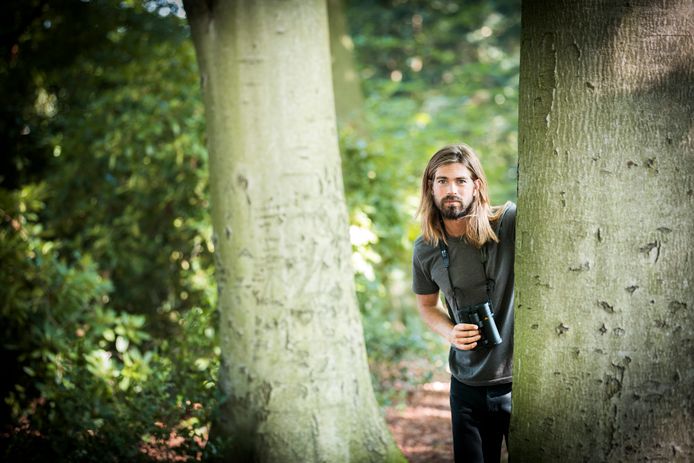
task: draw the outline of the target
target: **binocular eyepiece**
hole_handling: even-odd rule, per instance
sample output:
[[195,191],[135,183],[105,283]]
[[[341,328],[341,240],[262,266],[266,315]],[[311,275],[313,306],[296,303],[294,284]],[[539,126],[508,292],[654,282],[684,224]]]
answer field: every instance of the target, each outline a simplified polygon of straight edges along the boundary
[[494,319],[494,314],[490,302],[488,301],[483,303],[460,308],[456,314],[456,323],[468,323],[477,325],[479,327],[481,338],[477,345],[492,347],[502,343],[502,339],[500,335]]

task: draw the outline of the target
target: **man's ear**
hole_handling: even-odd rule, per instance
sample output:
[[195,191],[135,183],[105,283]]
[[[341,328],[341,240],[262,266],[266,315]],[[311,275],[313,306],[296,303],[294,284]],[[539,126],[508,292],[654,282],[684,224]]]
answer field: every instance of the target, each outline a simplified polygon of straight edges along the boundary
[[479,192],[481,187],[481,181],[480,179],[476,179],[475,181],[474,179],[474,185],[475,187],[473,192],[473,196],[475,196],[480,193]]

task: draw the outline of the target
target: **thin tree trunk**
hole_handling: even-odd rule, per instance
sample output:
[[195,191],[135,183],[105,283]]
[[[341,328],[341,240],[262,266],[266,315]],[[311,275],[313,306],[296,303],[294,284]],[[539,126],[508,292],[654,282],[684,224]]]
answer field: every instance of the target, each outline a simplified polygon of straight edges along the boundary
[[340,128],[361,137],[367,137],[364,115],[364,99],[361,84],[354,57],[354,47],[349,30],[344,0],[327,0],[330,37],[330,48],[332,60],[333,82],[337,120]]
[[288,462],[369,462],[398,461],[401,457],[386,428],[373,396],[353,282],[347,221],[335,125],[326,8],[322,1],[248,1],[185,1],[185,5],[197,52],[204,95],[210,162],[210,182],[217,262],[222,360],[220,388],[227,398],[222,413],[221,432],[231,440],[230,451],[223,456],[229,461]]
[[694,305],[694,157],[694,8],[691,0],[636,1],[597,0],[575,1],[524,1],[521,64],[519,203],[516,272],[517,303],[514,366],[514,397],[510,447],[514,461],[691,461],[694,457],[691,435],[694,424],[694,338],[692,324]]

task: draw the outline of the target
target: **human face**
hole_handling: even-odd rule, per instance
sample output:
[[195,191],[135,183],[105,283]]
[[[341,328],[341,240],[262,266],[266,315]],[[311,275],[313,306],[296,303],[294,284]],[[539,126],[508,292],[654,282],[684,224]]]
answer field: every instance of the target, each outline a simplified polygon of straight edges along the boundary
[[479,180],[473,180],[471,171],[461,163],[451,163],[442,165],[435,171],[432,188],[432,193],[434,197],[434,202],[445,220],[456,220],[466,216],[475,197],[479,188]]

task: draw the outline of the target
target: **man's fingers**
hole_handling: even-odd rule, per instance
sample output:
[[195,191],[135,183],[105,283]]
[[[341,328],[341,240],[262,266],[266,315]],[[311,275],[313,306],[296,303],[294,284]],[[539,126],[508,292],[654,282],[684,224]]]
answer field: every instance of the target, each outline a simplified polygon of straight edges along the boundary
[[479,329],[478,325],[466,323],[461,323],[457,324],[454,328],[457,330],[462,331],[474,331]]
[[481,334],[477,325],[463,323],[455,325],[451,333],[451,344],[456,348],[460,350],[465,350],[465,351],[474,349],[477,345],[477,341],[481,340]]
[[475,332],[470,332],[466,334],[462,334],[455,336],[455,340],[459,342],[463,342],[467,343],[475,341],[481,339],[481,335],[479,333]]
[[481,336],[478,330],[471,330],[469,331],[459,331],[455,333],[455,338],[458,339],[463,339],[476,338],[475,340],[479,339]]
[[477,345],[476,341],[472,343],[468,344],[457,344],[456,347],[457,348],[460,350],[470,350],[474,349]]

